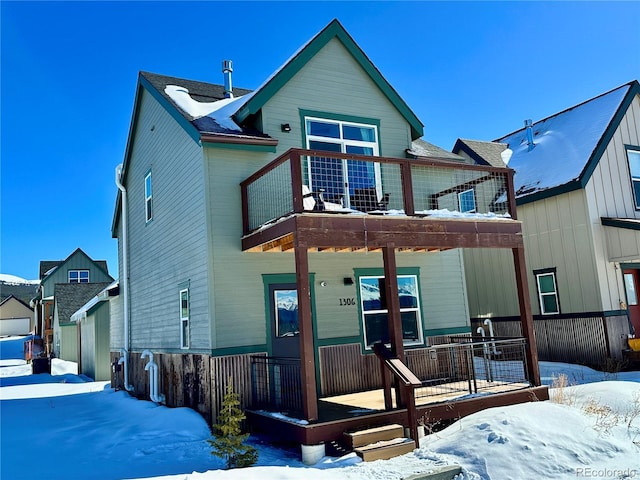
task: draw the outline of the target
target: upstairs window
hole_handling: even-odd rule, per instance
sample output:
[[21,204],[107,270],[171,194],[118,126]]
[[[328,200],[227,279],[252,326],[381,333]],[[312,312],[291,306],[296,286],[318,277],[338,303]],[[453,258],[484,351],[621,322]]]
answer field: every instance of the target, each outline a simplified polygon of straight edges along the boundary
[[627,155],[631,180],[632,188],[634,199],[634,205],[636,210],[640,210],[640,146],[637,150],[627,148]]
[[[324,198],[330,202],[339,203],[346,207],[350,206],[354,196],[363,191],[378,191],[378,197],[381,197],[380,167],[378,163],[316,156],[310,159],[305,173],[312,190],[317,191],[324,190]],[[313,117],[305,117],[305,129],[307,148],[311,150],[315,150],[371,156],[379,156],[378,137],[378,125],[359,123]]]
[[152,188],[152,176],[150,171],[145,177],[144,187],[145,197],[145,206],[146,222],[148,222],[152,219],[153,215]]
[[89,283],[89,270],[68,270],[68,283]]
[[541,315],[545,315],[560,314],[560,308],[557,289],[556,274],[556,270],[555,268],[549,269],[534,271],[536,279]]

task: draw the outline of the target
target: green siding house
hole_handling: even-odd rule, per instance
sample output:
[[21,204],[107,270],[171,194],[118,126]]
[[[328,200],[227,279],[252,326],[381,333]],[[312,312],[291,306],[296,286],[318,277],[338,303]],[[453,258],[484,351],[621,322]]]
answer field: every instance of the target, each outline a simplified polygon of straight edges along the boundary
[[[231,376],[245,407],[255,409],[260,402],[314,424],[322,420],[321,398],[384,387],[379,361],[371,348],[377,341],[389,345],[392,353],[404,361],[409,352],[425,361],[431,346],[453,341],[454,336],[471,334],[461,247],[488,246],[513,250],[516,265],[522,260],[520,223],[507,217],[508,200],[498,205],[493,200],[510,189],[510,169],[467,165],[461,158],[422,140],[423,124],[345,30],[335,19],[254,91],[231,88],[229,61],[225,63],[225,86],[140,72],[131,127],[123,164],[117,170],[118,194],[112,227],[119,249],[121,311],[111,320],[111,360],[119,365],[112,381],[139,396],[175,406],[191,406],[213,422],[227,383]],[[464,199],[478,204],[461,219],[459,201],[476,186],[477,196]],[[539,385],[535,357],[527,362],[528,385]],[[523,319],[527,319],[527,306],[522,304]],[[311,438],[299,433],[302,444]]]
[[[640,85],[633,81],[535,123],[527,120],[525,127],[491,142],[459,140],[452,151],[477,164],[496,163],[508,148],[508,166],[516,171],[514,178],[518,220],[522,220],[529,290],[540,357],[546,360],[581,362],[604,366],[608,358],[621,361],[629,333],[640,334],[640,308],[636,293],[640,287],[640,105]],[[478,249],[464,252],[470,312],[473,320],[481,322],[490,317],[499,334],[518,334],[518,300],[509,258],[500,251]]]

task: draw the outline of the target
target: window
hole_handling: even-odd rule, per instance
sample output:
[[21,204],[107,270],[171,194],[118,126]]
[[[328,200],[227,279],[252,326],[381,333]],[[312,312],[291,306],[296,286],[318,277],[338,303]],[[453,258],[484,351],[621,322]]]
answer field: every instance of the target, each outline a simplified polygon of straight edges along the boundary
[[[305,173],[312,190],[316,191],[323,190],[325,199],[331,202],[342,203],[346,207],[350,206],[350,198],[354,196],[356,190],[371,189],[377,189],[378,197],[382,198],[379,163],[352,160],[344,160],[333,158],[313,157],[309,160]],[[378,139],[378,129],[377,125],[311,117],[304,117],[307,147],[312,150],[316,150],[372,156],[379,156]]]
[[636,150],[627,148],[627,155],[633,193],[635,208],[636,209],[640,210],[640,149]]
[[475,194],[474,189],[468,189],[468,190],[458,193],[459,211],[463,213],[476,213],[476,205]]
[[297,290],[274,290],[275,320],[275,333],[277,337],[285,337],[296,336],[299,334],[298,303]]
[[68,270],[68,283],[89,283],[89,270]]
[[145,189],[145,202],[146,222],[148,222],[152,219],[153,215],[152,194],[152,177],[150,171],[145,178],[144,191]]
[[556,271],[554,267],[553,269],[549,269],[534,271],[536,277],[541,315],[560,314],[560,309],[557,289],[556,276]]
[[[361,276],[359,279],[360,297],[365,347],[370,348],[373,343],[380,341],[389,344],[388,319],[388,311],[385,293],[385,278],[381,276]],[[398,291],[402,324],[403,340],[405,345],[421,344],[423,340],[417,279],[417,275],[398,275]]]
[[180,328],[181,348],[189,348],[189,319],[190,313],[189,306],[189,289],[184,289],[179,292],[180,304]]
[[638,305],[638,299],[636,290],[635,286],[634,275],[633,273],[624,273],[624,281],[627,301],[628,305],[634,305],[632,306]]

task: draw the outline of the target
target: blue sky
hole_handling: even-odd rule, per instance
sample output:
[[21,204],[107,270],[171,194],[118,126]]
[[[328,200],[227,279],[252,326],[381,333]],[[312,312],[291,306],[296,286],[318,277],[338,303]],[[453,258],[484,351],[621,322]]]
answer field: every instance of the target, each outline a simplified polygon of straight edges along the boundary
[[138,70],[221,84],[221,60],[228,58],[234,61],[234,87],[256,88],[298,48],[336,17],[423,122],[425,139],[450,151],[457,138],[493,140],[521,127],[525,118],[538,120],[640,77],[640,2],[136,2],[0,2],[1,58],[0,272],[30,279],[37,279],[39,260],[62,260],[79,247],[95,259],[107,260],[112,275],[117,276],[117,245],[110,232],[116,192],[114,168],[122,161],[130,122]]

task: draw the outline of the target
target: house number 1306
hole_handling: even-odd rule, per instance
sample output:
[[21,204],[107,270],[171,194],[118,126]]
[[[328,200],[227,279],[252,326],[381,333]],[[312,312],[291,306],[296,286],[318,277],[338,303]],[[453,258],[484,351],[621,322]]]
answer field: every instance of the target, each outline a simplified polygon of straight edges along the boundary
[[340,298],[339,302],[340,306],[351,306],[355,305],[355,299],[353,298]]

